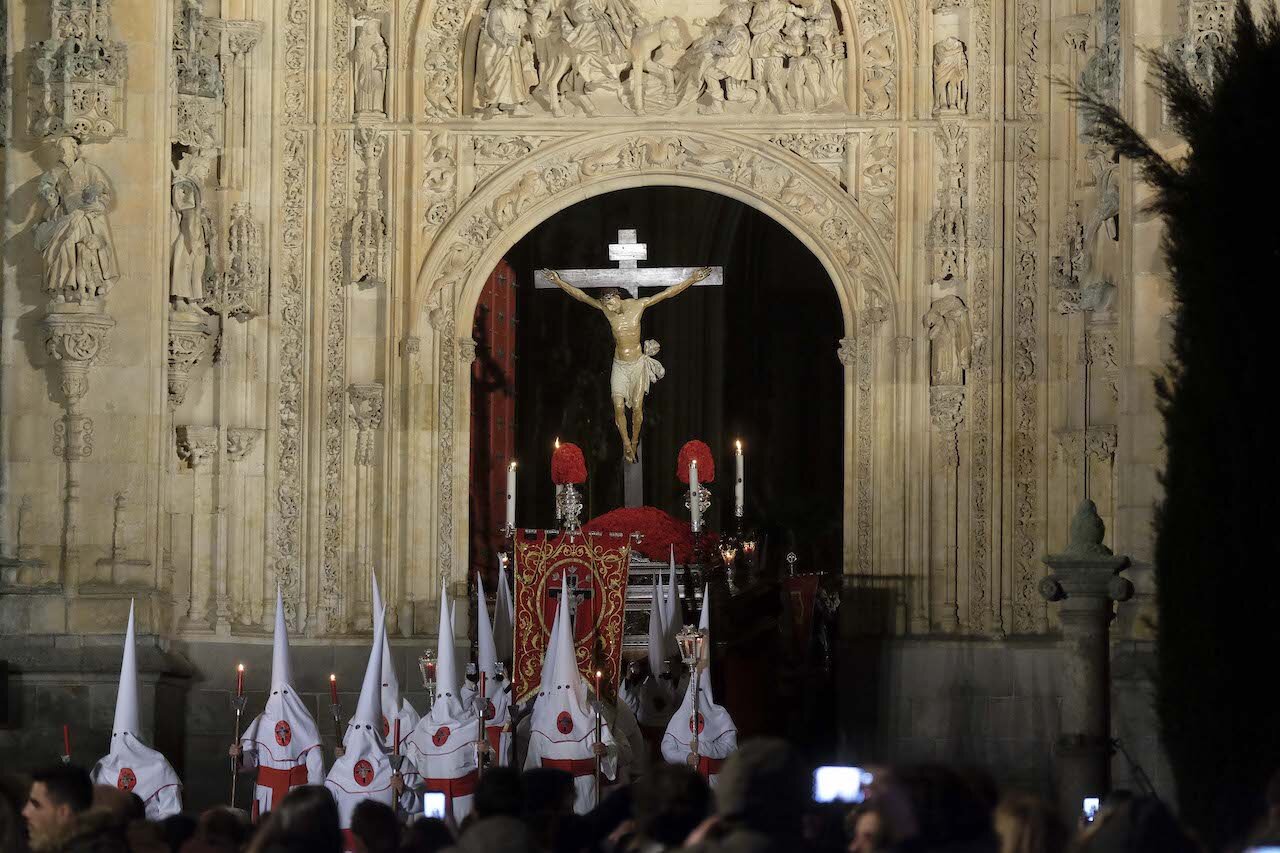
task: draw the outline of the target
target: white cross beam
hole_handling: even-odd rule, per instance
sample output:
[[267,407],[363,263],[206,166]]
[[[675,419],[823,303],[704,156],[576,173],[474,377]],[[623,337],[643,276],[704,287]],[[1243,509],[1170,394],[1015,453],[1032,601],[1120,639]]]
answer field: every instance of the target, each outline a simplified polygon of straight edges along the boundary
[[[618,233],[618,242],[609,244],[609,259],[619,262],[617,268],[583,269],[566,269],[558,271],[563,278],[583,290],[614,288],[628,293],[633,298],[638,297],[640,287],[664,288],[682,282],[698,268],[638,268],[638,261],[647,259],[647,244],[638,242],[636,229],[621,229]],[[723,268],[716,266],[706,279],[696,282],[694,286],[723,286]],[[557,287],[540,270],[535,273],[535,288],[550,289]]]

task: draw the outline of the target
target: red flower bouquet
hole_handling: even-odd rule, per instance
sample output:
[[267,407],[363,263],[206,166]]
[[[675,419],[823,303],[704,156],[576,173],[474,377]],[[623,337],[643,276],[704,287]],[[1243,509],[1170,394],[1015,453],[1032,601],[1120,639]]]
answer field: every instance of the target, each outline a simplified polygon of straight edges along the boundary
[[[643,538],[633,546],[635,551],[653,561],[664,562],[668,560],[671,547],[674,545],[676,562],[683,565],[693,560],[693,538],[687,520],[683,521],[658,508],[650,507],[620,508],[598,516],[583,526],[583,532],[614,532],[626,535],[638,532]],[[717,538],[715,534],[704,532],[703,537],[706,544],[713,545]]]
[[708,445],[699,440],[692,440],[685,443],[679,452],[677,464],[677,477],[682,484],[689,485],[689,465],[692,460],[697,460],[699,484],[715,482],[715,467],[714,460]]
[[587,475],[584,457],[582,451],[575,443],[563,443],[554,451],[552,459],[552,479],[554,484],[560,485],[572,484],[577,485],[585,482]]

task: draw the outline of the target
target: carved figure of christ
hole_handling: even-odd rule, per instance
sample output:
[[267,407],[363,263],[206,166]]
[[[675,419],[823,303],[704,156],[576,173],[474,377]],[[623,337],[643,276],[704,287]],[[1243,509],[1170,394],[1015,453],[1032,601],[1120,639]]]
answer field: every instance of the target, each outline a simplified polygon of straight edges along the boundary
[[[623,444],[624,458],[629,462],[636,462],[643,419],[643,405],[650,383],[663,375],[664,371],[653,357],[658,352],[656,342],[642,342],[641,319],[646,309],[660,302],[678,295],[691,286],[710,277],[713,269],[705,267],[696,269],[683,279],[652,296],[623,299],[617,289],[607,289],[599,299],[591,297],[582,289],[566,281],[554,270],[542,271],[547,279],[575,299],[600,311],[611,326],[615,341],[614,363],[611,375],[611,394],[616,426]],[[626,414],[626,408],[631,408],[631,423],[629,432]]]

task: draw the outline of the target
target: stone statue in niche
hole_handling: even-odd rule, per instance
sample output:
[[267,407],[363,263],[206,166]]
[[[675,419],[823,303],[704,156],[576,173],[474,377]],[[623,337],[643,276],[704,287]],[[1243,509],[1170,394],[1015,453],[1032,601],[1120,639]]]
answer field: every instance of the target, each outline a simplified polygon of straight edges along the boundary
[[500,110],[514,116],[528,116],[529,112],[525,105],[538,79],[534,63],[533,44],[529,37],[530,16],[525,0],[491,0],[479,37],[476,78],[476,104],[490,117]]
[[967,109],[968,88],[967,83],[967,57],[965,44],[956,37],[952,36],[938,42],[933,48],[934,111],[938,113],[964,113]]
[[597,8],[593,0],[569,0],[553,15],[550,9],[550,0],[537,0],[533,12],[534,22],[546,22],[535,30],[535,37],[544,39],[546,67],[535,93],[543,98],[554,116],[563,116],[562,94],[590,117],[599,113],[590,96],[598,90],[616,88],[630,60],[628,47],[635,29],[645,23],[630,0],[611,0],[603,10]]
[[1112,241],[1118,240],[1119,234],[1120,195],[1117,177],[1118,161],[1114,151],[1096,145],[1089,153],[1088,162],[1096,184],[1095,202],[1085,218],[1083,225],[1083,270],[1081,274],[1082,283],[1086,285],[1096,284],[1100,279],[1096,271],[1099,266],[1097,255],[1099,246],[1099,232],[1105,229],[1108,238]]
[[934,386],[964,385],[966,371],[970,365],[972,346],[971,330],[967,306],[957,295],[947,295],[933,302],[923,321],[930,343],[930,384]]
[[170,253],[170,297],[175,310],[184,313],[201,314],[200,305],[208,295],[214,272],[211,255],[211,247],[216,238],[212,220],[204,206],[203,187],[212,166],[211,158],[196,154],[186,154],[174,172],[171,184],[171,211],[172,241]]
[[380,31],[381,21],[374,17],[367,17],[360,20],[351,59],[354,81],[355,112],[357,116],[386,116],[385,102],[388,62],[388,51],[387,44]]
[[45,288],[55,303],[98,303],[120,277],[113,240],[106,214],[111,198],[111,187],[104,170],[81,157],[79,144],[75,138],[66,135],[55,141],[60,161],[43,174],[39,182],[38,193],[47,206],[44,217],[34,228],[35,244],[43,259]]

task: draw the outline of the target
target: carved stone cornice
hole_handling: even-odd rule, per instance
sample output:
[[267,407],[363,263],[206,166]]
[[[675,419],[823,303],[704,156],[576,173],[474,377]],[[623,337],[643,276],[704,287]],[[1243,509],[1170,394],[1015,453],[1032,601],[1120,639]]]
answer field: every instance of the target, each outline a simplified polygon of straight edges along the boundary
[[66,303],[53,306],[42,322],[46,330],[46,351],[58,366],[59,387],[69,409],[74,409],[88,390],[89,369],[96,364],[106,345],[107,336],[116,323],[99,305]]
[[237,60],[242,59],[250,53],[260,40],[265,28],[264,22],[255,20],[233,20],[216,18],[206,20],[206,25],[211,31],[221,33],[226,36],[227,51]]
[[168,351],[168,382],[169,404],[171,409],[181,406],[184,401],[192,371],[197,365],[211,354],[215,336],[207,321],[187,315],[175,313],[170,317]]
[[175,427],[175,433],[177,456],[193,469],[198,468],[212,458],[216,457],[218,450],[218,430],[217,426],[191,425],[180,425]]

